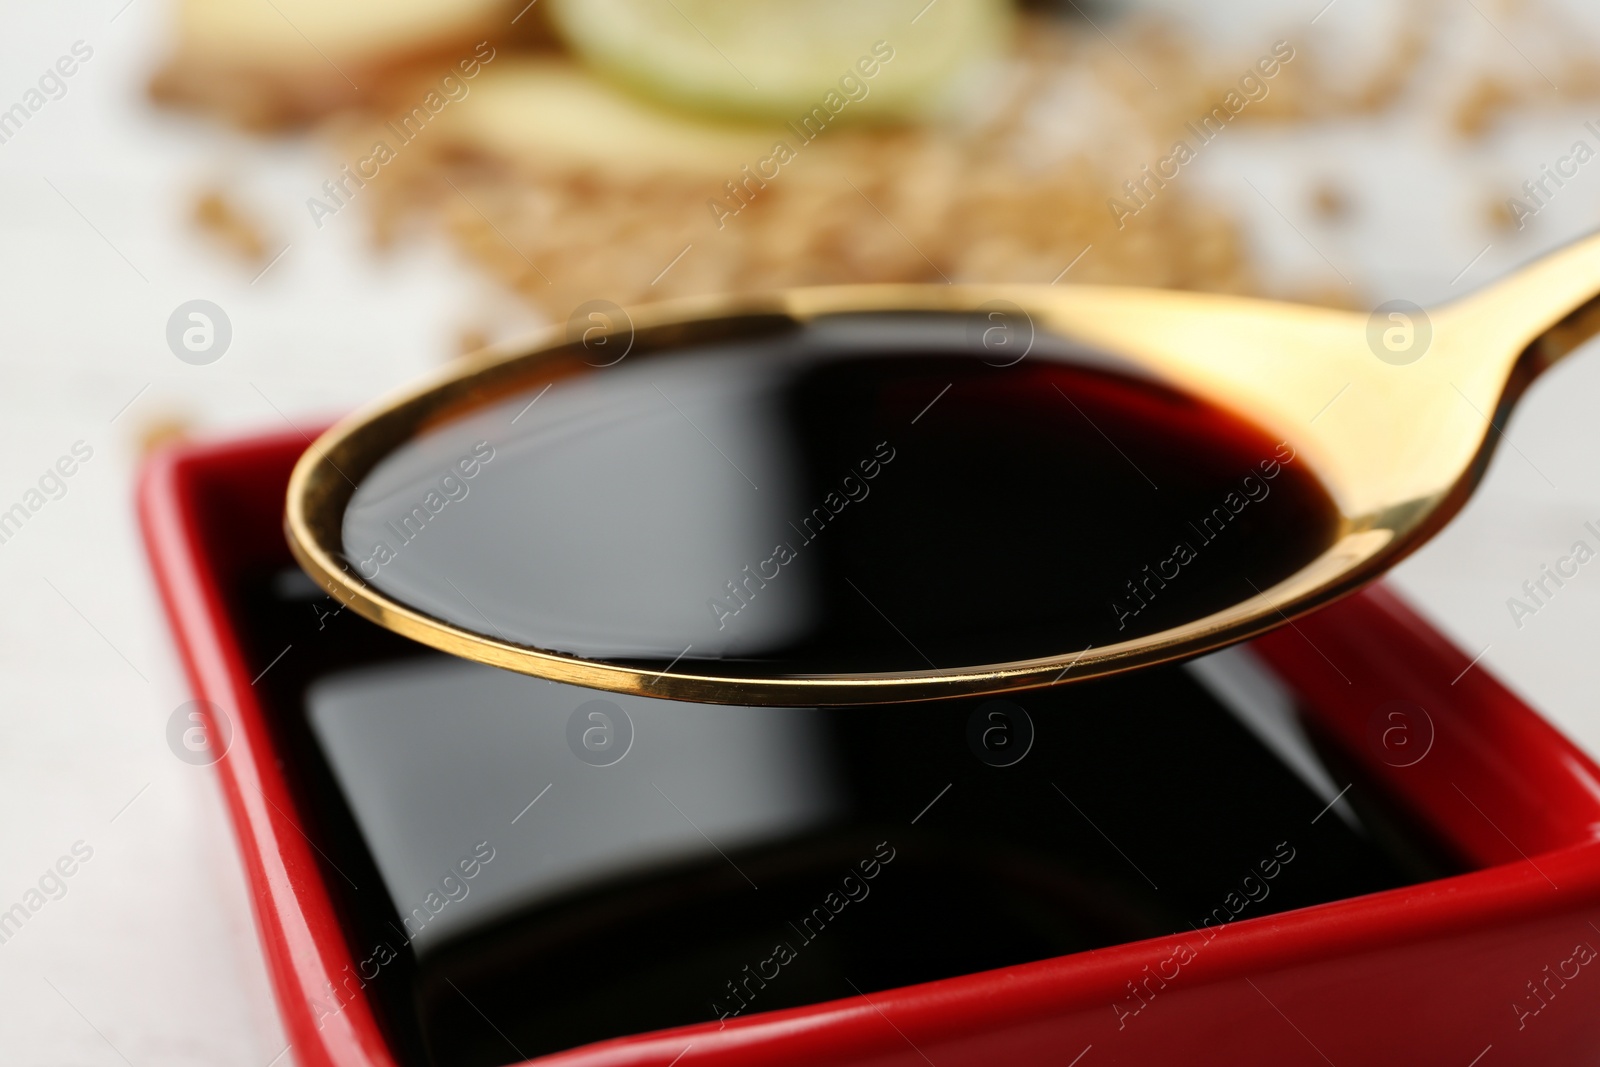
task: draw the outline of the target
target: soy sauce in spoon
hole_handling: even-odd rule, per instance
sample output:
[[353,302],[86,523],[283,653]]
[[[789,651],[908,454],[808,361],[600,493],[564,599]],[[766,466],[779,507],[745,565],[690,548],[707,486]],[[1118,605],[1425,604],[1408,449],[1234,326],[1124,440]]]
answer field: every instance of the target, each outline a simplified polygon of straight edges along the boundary
[[1338,538],[1339,513],[1303,456],[1237,416],[1100,354],[1042,336],[1024,357],[987,347],[971,316],[920,314],[834,315],[757,340],[708,343],[570,373],[433,426],[383,458],[360,482],[343,516],[345,562],[379,590],[434,617],[504,641],[614,664],[736,677],[908,672],[1027,660],[1152,634],[1241,602],[1306,566]]

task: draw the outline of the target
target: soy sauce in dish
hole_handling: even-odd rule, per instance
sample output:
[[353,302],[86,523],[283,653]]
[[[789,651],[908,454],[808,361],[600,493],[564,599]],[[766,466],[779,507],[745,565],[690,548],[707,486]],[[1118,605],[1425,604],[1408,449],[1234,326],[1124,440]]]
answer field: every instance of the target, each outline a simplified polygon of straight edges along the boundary
[[1180,934],[1205,953],[1204,928],[1453,874],[1461,866],[1296,712],[1298,697],[1244,646],[1195,661],[1010,696],[850,708],[740,708],[610,695],[531,678],[432,652],[338,607],[285,559],[283,569],[251,574],[232,591],[233,607],[297,802],[300,829],[313,844],[354,962],[339,988],[318,993],[313,1009],[321,1018],[365,997],[405,1067],[488,1067],[616,1036],[827,1001],[1145,938]]
[[732,677],[905,672],[1061,656],[1165,629],[1241,602],[1302,568],[1338,538],[1339,512],[1303,456],[1228,411],[1129,370],[1114,359],[1041,333],[1022,358],[986,343],[985,319],[963,314],[837,315],[761,337],[632,355],[612,367],[568,367],[556,377],[434,426],[384,459],[360,483],[344,516],[345,560],[382,591],[435,617],[514,643],[614,663]]

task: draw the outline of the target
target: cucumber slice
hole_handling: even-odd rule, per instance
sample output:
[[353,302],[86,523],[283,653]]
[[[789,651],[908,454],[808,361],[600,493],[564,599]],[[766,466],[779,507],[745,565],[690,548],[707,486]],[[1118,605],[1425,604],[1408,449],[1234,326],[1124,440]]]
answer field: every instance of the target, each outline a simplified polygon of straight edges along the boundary
[[963,71],[1001,52],[1009,35],[1012,14],[1009,0],[710,0],[549,0],[551,20],[570,48],[588,64],[647,97],[716,114],[769,119],[793,119],[821,105],[843,118],[908,118],[935,110]]

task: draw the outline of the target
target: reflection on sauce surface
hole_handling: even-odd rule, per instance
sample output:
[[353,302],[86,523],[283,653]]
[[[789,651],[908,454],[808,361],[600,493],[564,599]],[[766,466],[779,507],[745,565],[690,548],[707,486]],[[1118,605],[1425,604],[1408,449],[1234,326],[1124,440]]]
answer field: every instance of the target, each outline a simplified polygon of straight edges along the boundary
[[634,354],[616,366],[563,377],[432,428],[382,461],[360,484],[344,517],[346,560],[388,595],[464,628],[524,645],[618,663],[728,676],[900,672],[1060,656],[1165,629],[1246,600],[1303,567],[1337,538],[1338,515],[1326,492],[1294,450],[1210,404],[1129,374],[1115,362],[1044,336],[1013,366],[991,366],[969,316],[838,316],[755,341],[726,342],[664,355]]
[[491,1065],[630,1033],[828,1000],[1184,931],[1202,956],[1208,945],[1191,927],[1266,914],[1439,877],[1458,865],[1295,716],[1295,696],[1246,650],[1016,696],[841,709],[746,709],[610,696],[497,670],[428,651],[329,604],[297,570],[259,574],[233,600],[257,670],[294,645],[259,681],[312,838],[321,854],[365,988],[403,1064]]

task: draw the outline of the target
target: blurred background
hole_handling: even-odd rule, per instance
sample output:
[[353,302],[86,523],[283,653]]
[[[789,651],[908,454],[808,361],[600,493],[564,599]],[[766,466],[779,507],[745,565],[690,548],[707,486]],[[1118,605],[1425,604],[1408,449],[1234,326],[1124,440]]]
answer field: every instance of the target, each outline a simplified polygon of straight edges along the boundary
[[[1600,199],[1600,11],[1580,0],[1242,0],[1196,5],[1157,0],[1016,5],[1005,0],[589,0],[99,0],[67,6],[24,0],[0,15],[0,512],[20,504],[26,520],[0,529],[0,643],[7,708],[0,720],[0,910],[21,899],[59,856],[92,854],[23,928],[0,941],[0,1057],[10,1063],[288,1064],[215,776],[174,756],[166,725],[188,694],[137,539],[131,497],[141,457],[162,441],[294,429],[304,432],[471,349],[570,317],[581,305],[835,281],[1001,281],[1138,284],[1250,293],[1367,310],[1390,299],[1445,302],[1596,226]],[[1532,616],[1514,618],[1507,601],[1600,519],[1600,362],[1573,359],[1542,380],[1519,409],[1484,489],[1452,527],[1392,578],[1444,631],[1586,747],[1600,755],[1600,665],[1588,639],[1600,618],[1600,578],[1582,573]]]

